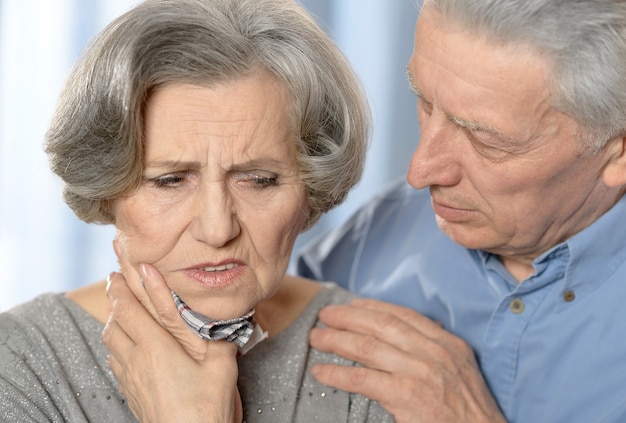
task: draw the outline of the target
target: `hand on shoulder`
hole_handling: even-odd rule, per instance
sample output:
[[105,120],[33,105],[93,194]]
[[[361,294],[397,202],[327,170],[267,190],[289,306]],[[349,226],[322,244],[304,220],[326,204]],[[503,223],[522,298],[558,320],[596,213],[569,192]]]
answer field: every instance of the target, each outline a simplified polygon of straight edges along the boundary
[[320,311],[320,319],[329,327],[322,329],[315,329],[311,332],[310,341],[313,347],[322,351],[331,352],[361,363],[364,367],[344,367],[327,364],[316,365],[313,369],[314,376],[322,383],[348,391],[358,393],[377,401],[394,416],[397,422],[451,422],[492,423],[505,421],[479,370],[472,350],[464,341],[448,332],[437,323],[410,309],[374,300],[358,299],[350,304],[330,306]]

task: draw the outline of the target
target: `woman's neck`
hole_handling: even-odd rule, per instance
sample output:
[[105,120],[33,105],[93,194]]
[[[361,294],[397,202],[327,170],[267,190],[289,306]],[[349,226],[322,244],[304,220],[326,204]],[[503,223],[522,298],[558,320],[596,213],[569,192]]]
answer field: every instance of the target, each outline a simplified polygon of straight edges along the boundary
[[262,329],[267,331],[270,337],[274,336],[278,333],[286,328],[302,313],[309,303],[322,288],[322,285],[310,280],[298,277],[286,275],[282,284],[276,293],[271,297],[263,301],[256,306],[255,319]]

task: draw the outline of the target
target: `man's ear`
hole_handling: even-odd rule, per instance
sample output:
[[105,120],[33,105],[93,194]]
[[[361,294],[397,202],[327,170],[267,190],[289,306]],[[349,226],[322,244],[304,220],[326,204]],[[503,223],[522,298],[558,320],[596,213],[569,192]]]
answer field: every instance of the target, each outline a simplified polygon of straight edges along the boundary
[[610,145],[607,146],[611,151],[609,160],[603,172],[603,179],[605,184],[609,187],[617,188],[626,186],[626,135],[623,135],[609,141]]

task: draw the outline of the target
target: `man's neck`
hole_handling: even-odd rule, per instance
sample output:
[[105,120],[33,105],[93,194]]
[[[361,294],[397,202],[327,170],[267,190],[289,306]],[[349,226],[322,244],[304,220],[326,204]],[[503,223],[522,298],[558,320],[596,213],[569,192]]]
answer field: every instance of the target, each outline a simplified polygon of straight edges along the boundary
[[520,282],[526,279],[531,276],[534,272],[534,268],[532,263],[523,262],[515,259],[503,256],[499,256],[500,260],[507,270]]

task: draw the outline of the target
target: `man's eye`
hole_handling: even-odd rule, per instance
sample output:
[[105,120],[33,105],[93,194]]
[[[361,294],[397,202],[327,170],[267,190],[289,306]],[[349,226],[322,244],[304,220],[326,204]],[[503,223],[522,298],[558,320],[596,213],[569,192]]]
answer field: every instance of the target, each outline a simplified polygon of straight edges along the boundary
[[501,143],[494,142],[493,137],[485,137],[486,139],[482,139],[476,136],[470,131],[468,130],[469,138],[475,150],[479,154],[493,162],[504,162],[514,154],[505,148]]
[[431,115],[432,113],[432,104],[425,101],[422,97],[418,97],[418,106],[419,110],[420,110],[427,115]]
[[169,175],[165,175],[154,179],[153,180],[155,187],[159,188],[164,187],[171,187],[177,185],[184,180],[182,176],[170,174]]

